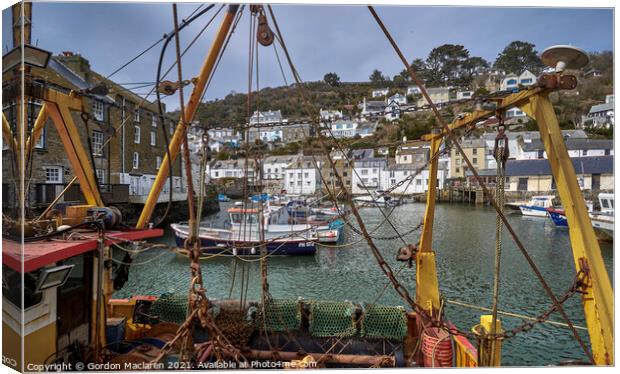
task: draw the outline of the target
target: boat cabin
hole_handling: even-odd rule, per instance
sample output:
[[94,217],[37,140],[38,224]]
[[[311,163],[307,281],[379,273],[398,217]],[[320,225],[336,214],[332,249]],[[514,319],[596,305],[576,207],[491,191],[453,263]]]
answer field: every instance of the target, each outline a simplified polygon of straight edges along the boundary
[[[74,347],[87,347],[93,345],[98,335],[101,346],[105,343],[105,313],[99,313],[101,320],[97,325],[97,289],[102,288],[103,300],[99,304],[102,309],[114,290],[111,284],[112,271],[111,267],[100,267],[98,261],[99,257],[98,232],[88,231],[71,240],[65,240],[61,237],[49,240],[21,243],[7,239],[2,239],[2,264],[3,268],[2,291],[2,332],[4,363],[19,371],[41,371],[37,365],[54,362],[53,358],[62,358],[64,362],[70,362],[70,356],[76,357]],[[140,240],[162,236],[164,230],[158,229],[128,231],[107,231],[103,248],[104,256],[109,256],[110,244],[115,240]],[[22,366],[22,337],[24,361]],[[102,282],[97,276],[103,272]],[[23,277],[23,301],[22,296],[22,273]],[[98,324],[100,333],[95,332]]]
[[598,196],[599,203],[600,205],[601,213],[608,214],[613,214],[614,210],[614,194],[612,193],[600,193]]

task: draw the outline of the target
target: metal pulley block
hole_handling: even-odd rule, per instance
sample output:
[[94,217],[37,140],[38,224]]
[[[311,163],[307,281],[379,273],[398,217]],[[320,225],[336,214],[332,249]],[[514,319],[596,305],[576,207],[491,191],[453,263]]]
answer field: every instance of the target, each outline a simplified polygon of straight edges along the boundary
[[538,86],[550,89],[554,89],[571,90],[577,88],[577,78],[572,75],[548,74],[542,74],[537,80]]
[[408,263],[408,267],[412,268],[412,264],[416,257],[418,249],[418,245],[416,244],[410,244],[408,245],[400,248],[398,251],[397,258],[396,256],[397,261],[409,262]]
[[509,149],[508,138],[505,133],[505,125],[501,121],[497,128],[498,132],[495,139],[494,150],[494,157],[498,163],[505,165],[506,162],[509,156]]
[[167,81],[161,81],[157,88],[160,93],[166,95],[173,95],[178,90],[182,87],[190,84],[191,83],[195,83],[197,79],[195,78],[189,80],[184,80],[181,82],[176,82],[165,80]]
[[269,46],[273,43],[274,39],[274,34],[267,23],[267,19],[264,13],[261,12],[258,17],[257,40],[261,45],[265,46]]

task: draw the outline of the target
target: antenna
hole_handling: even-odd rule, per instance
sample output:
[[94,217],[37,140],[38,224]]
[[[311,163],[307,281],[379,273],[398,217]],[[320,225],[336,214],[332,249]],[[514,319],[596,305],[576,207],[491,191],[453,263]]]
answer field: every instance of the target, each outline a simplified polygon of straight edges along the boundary
[[567,69],[578,69],[586,66],[589,62],[589,57],[583,50],[573,46],[567,45],[556,45],[546,48],[541,55],[541,59],[544,64],[555,69],[556,73],[560,73]]

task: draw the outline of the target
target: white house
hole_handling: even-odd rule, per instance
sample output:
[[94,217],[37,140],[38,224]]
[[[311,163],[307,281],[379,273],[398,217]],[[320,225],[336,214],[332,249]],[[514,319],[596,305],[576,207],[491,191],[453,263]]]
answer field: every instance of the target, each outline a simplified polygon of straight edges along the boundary
[[283,155],[281,156],[269,156],[264,159],[262,165],[263,179],[268,180],[283,180],[285,177],[286,169],[288,165],[295,161],[295,156],[291,155]]
[[331,134],[328,132],[325,133],[328,135],[333,135],[333,137],[338,139],[343,138],[354,137],[357,133],[357,129],[359,125],[357,121],[345,120],[338,120],[330,123]]
[[367,101],[364,96],[363,102],[357,106],[361,109],[361,115],[364,116],[383,115],[387,104],[383,101]]
[[500,87],[502,91],[518,89],[519,86],[530,86],[536,83],[537,77],[532,73],[528,70],[526,70],[519,75],[517,75],[512,73],[507,75],[502,81]]
[[212,151],[219,152],[225,145],[233,148],[237,148],[241,140],[241,136],[239,132],[235,130],[228,128],[212,128],[207,131],[209,138],[209,147]]
[[[570,158],[597,156],[607,156],[614,155],[614,147],[613,140],[609,139],[577,139],[569,138],[564,140]],[[519,159],[546,159],[547,155],[544,149],[544,145],[539,138],[527,143],[518,143],[521,148],[521,150]],[[580,170],[576,170],[577,174]]]
[[289,122],[283,118],[280,110],[273,111],[269,110],[270,111],[262,111],[264,112],[256,111],[254,112],[249,121],[250,125],[267,124],[271,124],[284,123]]
[[390,101],[388,105],[385,108],[384,113],[384,118],[389,121],[393,121],[399,119],[401,116],[401,112],[400,105],[398,102],[394,101]]
[[472,91],[457,91],[456,96],[456,100],[464,100],[471,99],[473,96],[474,92]]
[[246,178],[253,183],[257,174],[256,171],[256,164],[254,160],[247,160],[248,169],[246,170],[246,159],[241,159],[239,160],[216,160],[211,163],[208,168],[208,174],[210,179],[233,178]]
[[389,93],[389,88],[379,88],[381,89],[377,89],[373,90],[371,96],[374,98],[378,97],[385,96]]
[[331,121],[338,120],[343,118],[343,114],[342,111],[332,110],[326,110],[320,109],[320,119],[323,121]]
[[[392,187],[415,174],[420,166],[411,164],[391,164],[381,172],[381,190],[391,190],[393,194],[399,194],[406,195],[422,193],[426,192],[428,189],[428,169],[425,169],[419,172],[412,180],[408,180],[398,187],[392,190]],[[439,168],[437,172],[438,189],[442,189],[444,184],[446,171],[445,169]]]
[[430,152],[430,142],[422,141],[411,141],[402,144],[396,149],[395,156],[395,160],[396,164],[423,164],[427,162],[429,158]]
[[399,105],[403,105],[407,104],[407,96],[399,93],[396,93],[387,99],[388,103],[395,102],[399,104]]
[[283,132],[282,128],[278,127],[265,127],[259,129],[259,139],[265,142],[269,142],[280,141],[283,139]]
[[[431,88],[427,88],[427,92],[434,104],[439,104],[446,103],[450,101],[450,89],[447,87],[433,87]],[[424,97],[422,97],[416,103],[417,107],[423,107],[429,105]]]
[[590,110],[587,115],[582,118],[582,124],[588,127],[603,128],[608,128],[614,125],[614,95],[606,95],[605,103],[599,104],[592,106]]
[[[288,194],[299,195],[312,195],[319,191],[321,186],[321,182],[319,173],[311,156],[304,156],[300,155],[295,157],[295,160],[286,167],[284,181],[284,188]],[[322,162],[317,156],[317,165],[320,169]]]
[[417,85],[412,85],[414,86],[409,86],[407,89],[407,95],[414,95],[421,94],[421,90],[420,89]]
[[387,159],[381,158],[370,157],[357,160],[354,161],[352,173],[352,194],[368,194],[368,191],[374,191],[381,188],[381,171],[387,167]]

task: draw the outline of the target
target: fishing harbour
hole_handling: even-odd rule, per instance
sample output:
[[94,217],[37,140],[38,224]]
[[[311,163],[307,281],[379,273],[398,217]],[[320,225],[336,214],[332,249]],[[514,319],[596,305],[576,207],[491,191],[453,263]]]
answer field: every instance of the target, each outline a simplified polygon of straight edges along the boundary
[[[546,48],[539,57],[548,67],[531,86],[479,96],[471,111],[446,120],[373,6],[368,7],[369,15],[420,92],[436,122],[429,133],[422,135],[428,157],[401,180],[381,189],[378,178],[359,178],[357,195],[347,191],[342,163],[354,164],[332,132],[316,118],[307,122],[313,131],[301,132],[306,142],[314,139],[318,152],[309,152],[288,166],[287,176],[309,178],[309,168],[326,193],[305,194],[308,178],[284,185],[290,189],[300,187],[299,193],[269,193],[263,174],[249,178],[249,164],[261,164],[262,151],[254,149],[248,139],[251,121],[245,127],[244,157],[234,161],[244,171],[233,188],[242,191],[242,199],[228,198],[226,187],[210,178],[208,138],[190,154],[188,132],[199,105],[240,18],[245,14],[250,20],[249,70],[258,69],[258,49],[277,44],[294,79],[295,92],[308,115],[316,117],[318,109],[310,102],[271,5],[200,6],[188,19],[179,20],[176,3],[172,8],[174,30],[165,36],[164,48],[176,46],[177,81],[163,81],[161,58],[154,87],[158,97],[178,95],[180,107],[176,126],[167,129],[161,104],[158,121],[153,113],[152,128],[162,127],[166,146],[157,158],[156,173],[135,217],[128,216],[125,205],[111,203],[101,183],[89,135],[83,145],[72,113],[79,113],[88,127],[87,100],[110,94],[105,79],[87,89],[60,90],[42,77],[44,66],[17,64],[3,80],[4,99],[13,101],[19,115],[3,117],[3,135],[15,168],[24,176],[47,119],[57,131],[75,176],[46,207],[35,207],[23,199],[3,215],[3,355],[14,358],[14,369],[68,363],[78,369],[126,370],[175,369],[285,368],[490,367],[509,366],[614,365],[613,274],[613,192],[598,192],[597,200],[588,205],[549,96],[577,88],[577,77],[571,72],[587,65],[590,57],[578,48],[562,45]],[[506,192],[512,189],[506,112],[515,106],[536,121],[557,194],[531,196],[527,201],[506,201]],[[208,11],[220,22],[197,77],[184,81],[179,32]],[[450,152],[459,153],[486,205],[441,201],[440,159]],[[473,165],[477,159],[463,150],[462,137],[491,117],[498,120],[490,154],[496,163],[492,182]],[[173,164],[180,170],[187,210],[186,220],[165,221],[173,206],[175,178]],[[25,120],[26,107],[20,96],[43,104],[32,124]],[[423,173],[424,189],[414,197],[402,193]],[[76,180],[84,201],[69,202],[63,197]],[[15,20],[33,12],[31,4],[12,7]],[[366,157],[371,176],[382,160]],[[23,178],[17,189],[25,198]],[[139,143],[140,131],[135,129],[134,140]],[[151,131],[151,146],[158,141]],[[133,168],[140,164],[134,153]],[[248,93],[248,118],[252,103]]]

